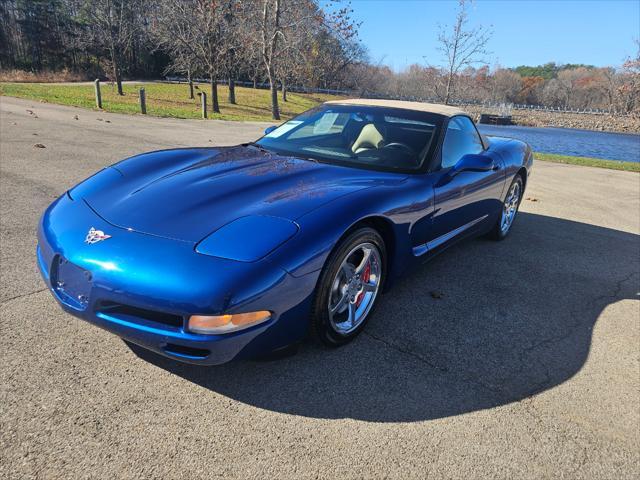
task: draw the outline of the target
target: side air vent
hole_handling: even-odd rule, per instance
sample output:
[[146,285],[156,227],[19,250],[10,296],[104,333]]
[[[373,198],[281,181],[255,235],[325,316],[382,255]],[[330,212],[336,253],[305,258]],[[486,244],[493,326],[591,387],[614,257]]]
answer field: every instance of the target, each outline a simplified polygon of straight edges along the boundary
[[100,302],[97,311],[113,317],[128,321],[134,322],[141,319],[144,322],[150,322],[178,329],[183,327],[183,317],[176,315],[150,310],[140,308],[113,302]]

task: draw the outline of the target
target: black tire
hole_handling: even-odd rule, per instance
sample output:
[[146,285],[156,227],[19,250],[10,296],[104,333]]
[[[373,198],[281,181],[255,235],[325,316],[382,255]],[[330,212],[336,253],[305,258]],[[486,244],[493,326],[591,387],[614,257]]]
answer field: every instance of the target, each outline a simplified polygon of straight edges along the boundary
[[[517,174],[510,185],[506,195],[502,210],[495,224],[489,233],[489,237],[494,240],[499,241],[503,240],[508,236],[511,231],[517,215],[524,191],[524,183],[521,175]],[[519,195],[514,215],[507,229],[503,230],[502,225],[504,206],[508,200],[511,192],[515,185],[517,185]]]
[[[356,230],[350,234],[338,244],[327,260],[321,273],[316,289],[311,315],[311,334],[316,340],[329,347],[337,347],[350,342],[362,331],[373,313],[378,302],[386,277],[386,265],[387,259],[384,241],[377,231],[367,226]],[[337,331],[331,324],[328,308],[332,285],[343,261],[351,250],[364,243],[372,243],[377,247],[381,258],[381,268],[377,294],[373,300],[373,304],[364,318],[354,331],[344,334]]]

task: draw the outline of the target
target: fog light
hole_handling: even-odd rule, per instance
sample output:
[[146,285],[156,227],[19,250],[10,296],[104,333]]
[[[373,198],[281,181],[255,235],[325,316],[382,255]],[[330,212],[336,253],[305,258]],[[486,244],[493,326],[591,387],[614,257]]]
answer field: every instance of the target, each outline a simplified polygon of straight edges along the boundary
[[232,332],[240,330],[268,321],[271,317],[270,311],[258,311],[249,313],[235,314],[230,314],[215,316],[194,315],[189,318],[188,325],[188,330],[195,333],[206,334],[220,334]]

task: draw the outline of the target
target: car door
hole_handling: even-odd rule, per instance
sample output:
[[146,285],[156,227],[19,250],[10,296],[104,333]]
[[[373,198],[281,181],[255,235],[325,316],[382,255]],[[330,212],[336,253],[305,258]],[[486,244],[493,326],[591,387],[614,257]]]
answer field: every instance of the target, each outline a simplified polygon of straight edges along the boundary
[[[471,119],[465,116],[454,116],[449,120],[443,142],[439,169],[435,173],[437,178],[434,189],[434,205],[435,209],[428,247],[432,250],[480,227],[483,221],[490,221],[501,208],[500,198],[503,190],[505,176],[502,159],[485,148],[483,141]],[[464,156],[469,154],[484,156],[490,168],[484,171],[458,169]]]

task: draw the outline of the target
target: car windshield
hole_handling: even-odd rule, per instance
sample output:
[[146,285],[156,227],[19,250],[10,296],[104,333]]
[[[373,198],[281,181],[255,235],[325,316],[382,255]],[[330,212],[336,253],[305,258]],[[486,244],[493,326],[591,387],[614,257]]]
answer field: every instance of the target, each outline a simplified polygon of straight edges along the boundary
[[397,171],[410,171],[419,169],[432,153],[442,119],[439,115],[410,110],[353,105],[329,105],[325,104],[310,110],[281,125],[261,138],[256,144],[266,149],[281,154],[313,159],[332,164],[341,164],[358,167]]

